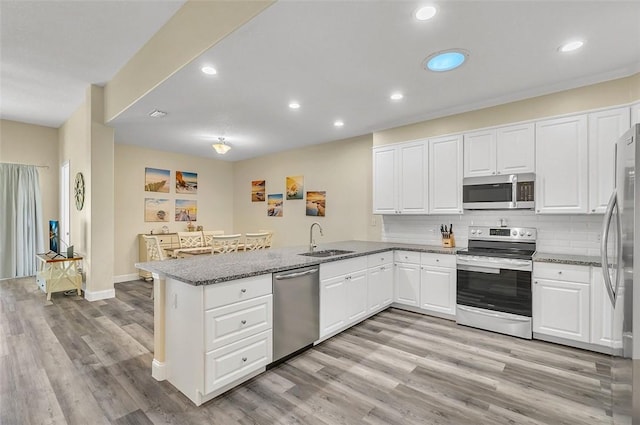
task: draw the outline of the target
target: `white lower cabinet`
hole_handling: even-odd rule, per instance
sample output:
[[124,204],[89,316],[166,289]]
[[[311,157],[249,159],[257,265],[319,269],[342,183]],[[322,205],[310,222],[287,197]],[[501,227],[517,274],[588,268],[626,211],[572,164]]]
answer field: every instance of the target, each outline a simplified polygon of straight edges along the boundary
[[320,340],[335,333],[366,317],[367,311],[367,256],[350,259],[322,264],[320,264]]
[[394,302],[404,305],[418,307],[420,303],[420,253],[405,251],[395,251],[394,276]]
[[456,312],[456,256],[440,254],[432,254],[424,253],[421,257],[420,292],[420,308],[431,312],[454,316]]
[[261,372],[272,360],[272,274],[267,274],[244,279],[204,286],[195,286],[167,278],[166,282],[165,303],[166,372],[167,380],[194,402],[199,405]]
[[540,334],[586,343],[590,343],[590,267],[545,263],[535,263],[533,274],[533,332]]
[[622,348],[622,335],[623,313],[624,295],[623,288],[620,288],[616,301],[615,313],[614,314],[611,302],[606,290],[601,268],[593,268],[591,281],[592,295],[591,315],[592,319],[591,326],[591,342],[595,344],[611,347],[618,349]]
[[367,299],[367,307],[369,313],[374,313],[391,304],[394,296],[393,291],[394,285],[393,262],[393,251],[389,251],[381,254],[372,254],[367,257],[368,261],[367,284],[368,284]]

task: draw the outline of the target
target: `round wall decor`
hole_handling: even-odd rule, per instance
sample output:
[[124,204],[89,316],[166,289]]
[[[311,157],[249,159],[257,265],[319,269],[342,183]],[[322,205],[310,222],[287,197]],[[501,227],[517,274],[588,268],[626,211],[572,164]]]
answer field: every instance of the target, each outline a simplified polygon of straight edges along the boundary
[[75,202],[77,210],[82,210],[84,205],[85,193],[85,183],[83,175],[81,172],[76,173],[74,189],[75,197]]

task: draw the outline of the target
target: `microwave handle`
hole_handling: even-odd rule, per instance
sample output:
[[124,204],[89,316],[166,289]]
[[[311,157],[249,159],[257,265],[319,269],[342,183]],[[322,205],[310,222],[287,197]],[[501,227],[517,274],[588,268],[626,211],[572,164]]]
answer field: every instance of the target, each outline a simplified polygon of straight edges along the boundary
[[517,206],[517,198],[518,180],[517,175],[513,175],[512,180],[512,201],[514,206]]

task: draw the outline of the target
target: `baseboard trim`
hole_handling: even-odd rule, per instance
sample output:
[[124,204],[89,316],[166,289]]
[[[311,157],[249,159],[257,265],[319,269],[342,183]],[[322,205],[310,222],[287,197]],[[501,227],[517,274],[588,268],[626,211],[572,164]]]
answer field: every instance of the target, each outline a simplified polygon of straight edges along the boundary
[[115,298],[115,289],[107,289],[109,290],[95,291],[91,291],[85,290],[85,299],[91,302],[106,299]]
[[114,276],[114,283],[118,283],[136,280],[137,280],[141,279],[138,273],[133,273],[131,274],[127,274]]
[[161,362],[155,359],[153,359],[152,364],[152,377],[158,381],[163,381],[167,379],[166,374],[167,374],[166,363],[167,362]]

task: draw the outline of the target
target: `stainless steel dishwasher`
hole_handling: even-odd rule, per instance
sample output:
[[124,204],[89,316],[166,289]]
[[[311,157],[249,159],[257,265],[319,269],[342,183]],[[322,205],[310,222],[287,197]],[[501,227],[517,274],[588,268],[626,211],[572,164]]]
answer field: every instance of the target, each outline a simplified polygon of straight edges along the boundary
[[311,345],[319,338],[319,266],[314,266],[303,268],[295,269],[273,274],[273,362],[278,361]]

